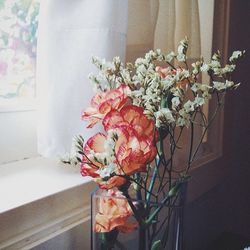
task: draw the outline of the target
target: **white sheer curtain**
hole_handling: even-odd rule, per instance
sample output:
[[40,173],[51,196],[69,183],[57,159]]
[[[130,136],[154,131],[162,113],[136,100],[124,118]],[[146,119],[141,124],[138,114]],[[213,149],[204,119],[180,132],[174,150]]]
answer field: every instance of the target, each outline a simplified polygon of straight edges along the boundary
[[38,106],[38,152],[44,156],[55,156],[62,155],[70,150],[72,138],[75,135],[80,133],[87,137],[94,131],[85,130],[85,125],[81,120],[81,111],[89,105],[90,98],[93,94],[91,85],[87,77],[89,73],[95,71],[95,67],[91,63],[92,54],[109,59],[116,55],[125,58],[128,4],[126,0],[42,0],[41,5],[37,54],[37,84]]

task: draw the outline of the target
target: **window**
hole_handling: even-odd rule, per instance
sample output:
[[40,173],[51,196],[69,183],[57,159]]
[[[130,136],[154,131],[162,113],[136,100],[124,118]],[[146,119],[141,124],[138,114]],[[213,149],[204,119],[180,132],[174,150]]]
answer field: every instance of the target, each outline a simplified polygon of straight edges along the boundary
[[32,156],[36,154],[36,142],[35,119],[34,105],[35,89],[36,46],[38,21],[39,0],[0,0],[0,90],[0,133],[1,137],[0,148],[0,163],[21,159]]
[[34,97],[35,93],[35,70],[36,48],[39,4],[38,0],[21,0],[17,1],[9,0],[0,0],[0,23],[1,21],[0,33],[0,98],[28,97],[29,98]]

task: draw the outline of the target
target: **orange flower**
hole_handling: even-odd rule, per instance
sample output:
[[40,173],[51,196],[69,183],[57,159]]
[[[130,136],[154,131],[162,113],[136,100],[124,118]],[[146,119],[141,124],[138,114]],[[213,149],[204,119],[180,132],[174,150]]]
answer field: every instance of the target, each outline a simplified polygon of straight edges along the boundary
[[113,110],[108,113],[103,120],[103,124],[104,128],[106,131],[112,128],[114,128],[122,126],[126,126],[131,128],[135,130],[137,137],[149,137],[150,139],[154,139],[155,129],[155,127],[152,119],[150,119],[143,113],[144,109],[140,107],[133,105],[123,107],[120,111],[116,110]]
[[129,87],[125,85],[121,85],[119,88],[110,90],[110,91],[98,93],[92,98],[91,103],[91,107],[87,108],[83,113],[82,115],[82,119],[90,121],[89,125],[86,127],[90,128],[94,126],[98,121],[102,120],[105,115],[109,112],[114,109],[119,110],[128,102],[128,97],[126,93],[130,91]]
[[99,210],[96,216],[95,231],[98,232],[109,232],[116,228],[120,230],[122,232],[128,232],[132,231],[137,228],[137,223],[132,223],[127,221],[129,217],[133,215],[133,213],[126,198],[118,191],[111,190],[107,191],[107,196],[103,196],[99,198]]
[[100,154],[105,153],[105,149],[104,145],[107,138],[103,133],[97,133],[97,134],[93,136],[88,140],[84,146],[83,150],[84,154],[82,160],[81,167],[80,171],[83,176],[89,176],[93,177],[95,181],[99,184],[100,188],[106,189],[110,189],[114,187],[118,187],[126,183],[126,179],[122,177],[116,176],[114,176],[105,181],[103,181],[97,171],[101,168],[105,167],[105,164],[101,162],[97,161],[93,154],[100,153]]
[[[106,181],[102,181],[98,180],[99,181],[98,183],[100,188],[103,189],[111,189],[115,187],[119,187],[126,183],[126,179],[124,177],[118,176],[114,176],[110,178]],[[122,174],[121,172],[120,174]]]
[[115,148],[115,152],[117,160],[121,169],[121,172],[127,175],[131,175],[137,172],[141,172],[146,171],[146,165],[152,161],[155,157],[157,152],[153,141],[146,137],[138,137],[134,130],[129,127],[124,126],[119,128],[119,136]]
[[[166,76],[170,75],[176,75],[176,70],[167,68],[162,68],[164,67],[157,66],[155,70],[162,78],[168,77]],[[177,87],[184,89],[188,89],[187,88],[189,84],[189,83],[188,79],[185,79],[176,83]]]
[[166,76],[174,73],[174,71],[168,68],[164,68],[160,66],[157,66],[155,69],[155,71],[161,76],[159,77],[165,78]]
[[97,134],[89,138],[89,139],[84,146],[83,150],[84,154],[82,159],[81,168],[81,174],[84,176],[99,177],[99,173],[98,175],[96,172],[102,165],[102,164],[94,159],[93,159],[92,155],[92,151],[95,153],[101,153],[105,151],[104,147],[104,143],[106,139],[106,137],[105,135],[101,133],[97,133]]
[[[96,182],[98,182],[101,188],[109,189],[111,188],[120,186],[126,183],[126,179],[121,176],[116,175],[131,175],[137,172],[141,172],[146,170],[146,165],[154,159],[156,155],[156,148],[152,140],[148,137],[138,136],[135,130],[128,126],[122,126],[115,128],[118,138],[114,146],[113,157],[108,155],[106,160],[101,157],[106,154],[105,145],[105,141],[107,140],[107,136],[101,133],[97,133],[96,135],[90,138],[87,142],[84,147],[84,155],[82,161],[81,168],[81,172],[83,176],[90,176],[94,177]],[[98,170],[101,169],[105,171],[109,169],[111,163],[115,168],[113,173],[117,174],[106,179],[101,177]],[[97,159],[97,156],[100,156],[100,159]]]

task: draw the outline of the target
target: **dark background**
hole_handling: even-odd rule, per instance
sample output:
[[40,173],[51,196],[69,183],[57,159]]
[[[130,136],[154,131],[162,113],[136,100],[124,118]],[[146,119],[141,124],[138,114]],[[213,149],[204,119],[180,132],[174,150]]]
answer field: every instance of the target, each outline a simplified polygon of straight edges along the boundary
[[[230,19],[228,49],[228,56],[235,50],[247,50],[246,56],[239,64],[234,77],[235,82],[241,82],[241,86],[234,93],[229,93],[226,98],[224,112],[223,145],[223,155],[218,161],[211,164],[205,169],[201,167],[194,171],[194,177],[191,181],[192,190],[199,189],[201,183],[197,183],[195,176],[203,176],[204,180],[212,175],[217,175],[223,176],[205,192],[192,201],[187,203],[184,214],[184,250],[240,250],[247,246],[250,246],[250,145],[249,141],[250,127],[250,25],[250,0],[232,0],[230,3]],[[216,15],[221,14],[215,10]],[[215,22],[214,27],[219,24]]]

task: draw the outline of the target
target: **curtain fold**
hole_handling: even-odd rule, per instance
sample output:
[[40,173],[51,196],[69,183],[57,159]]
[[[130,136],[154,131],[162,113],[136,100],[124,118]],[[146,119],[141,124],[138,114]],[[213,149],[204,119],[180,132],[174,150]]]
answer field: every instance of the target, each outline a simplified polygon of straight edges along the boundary
[[91,63],[91,58],[93,55],[110,59],[117,55],[125,60],[127,23],[128,4],[127,0],[86,0],[82,1],[78,0],[71,1],[65,0],[41,1],[38,37],[37,54],[37,88],[38,110],[38,152],[44,156],[58,156],[70,151],[72,137],[80,133],[86,138],[93,134],[96,130],[89,130],[85,128],[87,126],[81,120],[81,111],[88,106],[93,93],[91,84],[87,77],[90,72],[96,72],[95,68]]
[[199,58],[201,49],[200,28],[199,11],[198,0],[160,0],[160,5],[158,19],[155,33],[155,37],[154,48],[161,48],[165,52],[176,51],[179,42],[186,36],[188,37],[189,41],[189,47],[188,54],[189,58]]

